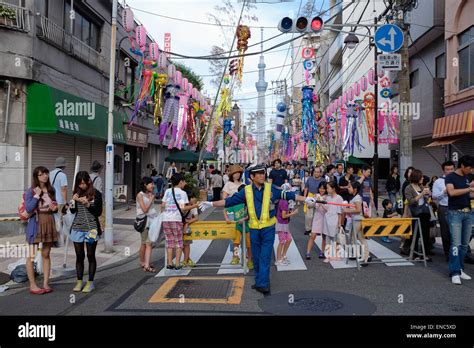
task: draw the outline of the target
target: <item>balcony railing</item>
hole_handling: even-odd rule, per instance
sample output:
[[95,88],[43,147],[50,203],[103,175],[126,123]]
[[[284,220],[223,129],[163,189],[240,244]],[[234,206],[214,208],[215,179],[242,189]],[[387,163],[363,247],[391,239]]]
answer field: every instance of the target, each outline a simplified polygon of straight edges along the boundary
[[0,2],[0,27],[4,27],[12,29],[17,30],[28,32],[30,29],[30,18],[28,9],[14,5],[2,2]]
[[45,17],[41,15],[41,26],[39,29],[38,36],[42,39],[54,45],[84,62],[105,72],[106,63],[103,55],[76,37],[65,31],[62,27]]

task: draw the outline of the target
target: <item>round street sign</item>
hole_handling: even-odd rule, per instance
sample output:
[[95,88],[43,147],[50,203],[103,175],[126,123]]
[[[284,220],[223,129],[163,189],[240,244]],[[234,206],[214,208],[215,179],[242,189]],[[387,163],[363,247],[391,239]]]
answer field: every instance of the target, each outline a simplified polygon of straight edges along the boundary
[[399,50],[403,44],[404,36],[403,32],[400,27],[390,24],[385,24],[378,28],[375,34],[375,39],[374,37],[375,44],[379,50],[386,52],[394,52]]

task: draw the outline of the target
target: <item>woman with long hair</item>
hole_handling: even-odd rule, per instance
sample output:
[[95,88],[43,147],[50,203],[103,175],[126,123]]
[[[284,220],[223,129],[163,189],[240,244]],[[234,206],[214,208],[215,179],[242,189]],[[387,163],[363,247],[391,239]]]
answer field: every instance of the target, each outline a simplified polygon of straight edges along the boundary
[[[89,175],[86,171],[81,171],[77,173],[74,185],[73,196],[70,205],[70,210],[75,216],[71,228],[70,239],[74,242],[74,246],[76,255],[76,265],[77,281],[73,291],[78,292],[82,290],[83,293],[89,293],[95,289],[94,282],[93,283],[97,265],[95,254],[98,241],[102,232],[98,218],[102,215],[102,196],[99,191],[95,189]],[[88,280],[84,287],[83,280],[85,254],[84,249],[84,242],[86,245],[89,268]]]
[[141,184],[141,191],[137,194],[136,205],[136,211],[137,217],[147,216],[147,225],[145,229],[141,234],[141,245],[139,254],[140,256],[140,264],[144,271],[154,273],[157,272],[150,263],[153,243],[148,237],[149,227],[151,222],[157,215],[156,209],[154,207],[155,194],[154,193],[154,183],[152,178],[148,177],[143,177]]
[[[429,188],[423,186],[423,181],[424,179],[423,174],[419,169],[414,169],[410,176],[410,185],[406,186],[405,193],[406,199],[408,203],[411,217],[415,218],[419,218],[420,225],[423,237],[424,247],[427,255],[431,255],[435,254],[431,251],[430,230],[430,221],[431,215],[428,208],[429,200],[431,196],[431,192]],[[415,248],[421,256],[421,251],[418,247],[419,234],[418,233],[415,242]],[[413,236],[407,244],[411,246]],[[428,256],[425,261],[432,261]]]
[[[28,224],[26,230],[26,239],[29,245],[29,253],[26,262],[27,273],[30,285],[30,293],[40,295],[54,291],[48,286],[51,267],[50,253],[52,245],[58,241],[58,238],[55,221],[53,215],[58,209],[55,199],[55,191],[49,180],[49,170],[44,167],[40,166],[35,168],[33,172],[32,185],[25,193],[25,205],[26,211],[29,215]],[[38,287],[35,280],[34,266],[33,265],[39,243],[42,243],[43,275],[44,273],[43,288]]]

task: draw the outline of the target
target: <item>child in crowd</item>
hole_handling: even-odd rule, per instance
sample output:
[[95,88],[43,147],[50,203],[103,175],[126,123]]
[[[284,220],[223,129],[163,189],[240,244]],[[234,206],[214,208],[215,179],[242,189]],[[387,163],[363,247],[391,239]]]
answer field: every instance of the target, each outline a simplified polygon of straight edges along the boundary
[[279,199],[277,206],[277,216],[276,231],[278,234],[279,240],[279,244],[277,248],[277,261],[275,262],[275,266],[286,266],[290,264],[290,263],[286,256],[287,251],[290,245],[292,240],[292,236],[290,232],[289,227],[290,217],[298,214],[298,209],[291,211],[289,202],[284,199]]
[[[325,251],[326,257],[324,261],[326,263],[339,260],[338,256],[334,257],[329,255],[335,255],[337,250],[336,243],[336,237],[338,232],[341,227],[343,222],[342,207],[340,206],[325,204],[326,213],[325,214],[323,228],[323,234],[325,235],[326,241]],[[338,203],[343,203],[342,197],[336,193],[336,185],[333,181],[326,184],[327,191],[327,195],[326,200],[329,204],[331,202]]]
[[368,244],[362,233],[361,222],[363,218],[362,198],[360,194],[362,186],[358,181],[348,185],[348,190],[349,194],[353,197],[349,203],[355,206],[352,208],[343,208],[342,212],[350,217],[350,228],[347,228],[351,231],[350,238],[350,243],[355,246],[355,239],[357,238],[361,244],[363,253],[363,261],[361,262],[361,266],[367,266],[371,259],[369,255]]
[[[313,247],[317,235],[321,235],[322,239],[322,245],[321,250],[319,254],[319,258],[325,258],[324,252],[326,245],[326,239],[324,234],[323,236],[323,226],[326,209],[324,205],[319,203],[315,204],[313,219],[312,224],[312,229],[310,237],[308,240],[307,247],[306,260],[311,260],[311,251]],[[326,188],[326,182],[322,181],[319,185],[318,190],[318,194],[314,198],[318,201],[322,201],[326,200],[327,191]]]
[[[239,253],[243,230],[243,225],[239,221],[245,220],[245,230],[247,254],[248,261],[247,265],[250,271],[254,268],[252,257],[252,253],[250,241],[250,229],[248,223],[248,217],[247,210],[245,204],[239,204],[232,207],[226,208],[228,216],[233,216],[233,221],[238,222],[236,225],[236,229],[237,231],[236,236],[233,242],[234,247],[233,252],[234,254],[231,263],[232,265],[236,265],[240,263]],[[246,187],[243,184],[239,186],[238,191],[240,191]]]
[[[398,216],[398,213],[393,211],[393,203],[388,199],[384,199],[382,203],[382,207],[384,208],[383,218],[393,218]],[[381,240],[386,243],[390,243],[393,241],[391,240],[390,240],[388,236],[384,236],[386,237],[382,237]]]
[[[199,220],[198,213],[197,204],[197,200],[195,197],[191,197],[189,203],[186,204],[186,206],[195,206],[189,213],[186,217],[185,223],[183,229],[185,235],[191,235],[190,223],[191,224]],[[185,241],[183,237],[183,249],[184,259],[183,264],[182,262],[183,267],[193,267],[196,265],[191,258],[190,260],[190,246],[193,241],[191,240],[186,240]]]

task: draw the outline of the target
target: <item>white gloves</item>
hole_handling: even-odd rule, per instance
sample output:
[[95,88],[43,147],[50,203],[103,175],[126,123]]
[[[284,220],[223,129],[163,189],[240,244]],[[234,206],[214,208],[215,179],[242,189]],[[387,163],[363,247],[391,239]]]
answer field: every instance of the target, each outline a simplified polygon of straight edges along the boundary
[[202,210],[200,211],[204,211],[209,208],[213,206],[213,203],[208,201],[204,201],[200,203],[199,208]]

